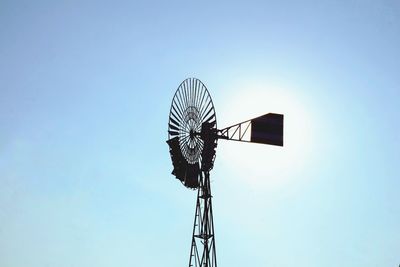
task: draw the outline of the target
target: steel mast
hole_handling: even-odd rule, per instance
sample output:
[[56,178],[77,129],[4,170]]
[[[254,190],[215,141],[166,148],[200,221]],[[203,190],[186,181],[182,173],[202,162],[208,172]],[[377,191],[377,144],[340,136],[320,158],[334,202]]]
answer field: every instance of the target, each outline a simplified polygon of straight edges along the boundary
[[204,171],[201,176],[200,186],[198,190],[194,223],[193,230],[191,251],[190,252],[189,267],[217,267],[216,256],[215,239],[213,218],[211,189],[209,171]]

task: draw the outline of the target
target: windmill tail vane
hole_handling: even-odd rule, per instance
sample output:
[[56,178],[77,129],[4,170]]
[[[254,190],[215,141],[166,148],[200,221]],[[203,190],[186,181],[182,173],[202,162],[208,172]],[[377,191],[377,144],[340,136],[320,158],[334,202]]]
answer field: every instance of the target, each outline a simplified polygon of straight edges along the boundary
[[175,93],[171,105],[168,126],[168,144],[173,167],[172,174],[186,187],[193,190],[197,190],[197,197],[189,261],[189,267],[213,267],[217,266],[212,204],[212,198],[210,182],[210,172],[213,168],[216,155],[217,142],[219,139],[272,145],[283,146],[283,126],[284,116],[280,114],[270,113],[221,129],[217,129],[217,121],[213,102],[207,89],[201,81],[195,78],[188,78],[181,83]]

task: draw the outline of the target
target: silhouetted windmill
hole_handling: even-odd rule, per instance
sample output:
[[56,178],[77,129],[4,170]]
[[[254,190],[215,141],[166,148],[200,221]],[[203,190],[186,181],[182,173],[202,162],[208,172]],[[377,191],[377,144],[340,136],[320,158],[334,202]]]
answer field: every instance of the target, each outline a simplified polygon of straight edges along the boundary
[[176,91],[171,104],[168,126],[168,144],[173,166],[172,174],[183,183],[183,185],[191,189],[198,189],[189,263],[189,267],[217,267],[212,205],[212,199],[209,172],[213,167],[218,139],[232,140],[246,142],[283,146],[283,115],[270,113],[218,130],[214,106],[210,95],[204,84],[196,78],[188,78],[182,82]]

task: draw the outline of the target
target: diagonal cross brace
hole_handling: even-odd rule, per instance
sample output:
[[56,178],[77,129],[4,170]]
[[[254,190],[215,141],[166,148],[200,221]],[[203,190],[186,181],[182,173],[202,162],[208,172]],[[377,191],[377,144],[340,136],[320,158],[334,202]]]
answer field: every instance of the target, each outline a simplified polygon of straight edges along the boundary
[[237,141],[246,142],[283,146],[283,126],[284,116],[280,114],[269,113],[237,124],[236,124],[217,131],[217,138],[221,139]]

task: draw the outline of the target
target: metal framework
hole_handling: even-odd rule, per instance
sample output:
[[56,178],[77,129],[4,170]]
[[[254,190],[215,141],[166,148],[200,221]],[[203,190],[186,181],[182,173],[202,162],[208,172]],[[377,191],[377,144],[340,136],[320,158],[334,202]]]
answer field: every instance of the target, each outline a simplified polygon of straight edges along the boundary
[[246,140],[247,135],[250,131],[251,125],[252,120],[249,120],[242,122],[225,128],[217,131],[218,136],[216,136],[220,139],[232,140],[235,141],[250,142],[250,139]]
[[267,144],[272,145],[283,146],[283,115],[273,113],[269,113],[234,125],[233,125],[217,131],[217,138],[221,139],[237,141],[253,143]]
[[200,186],[198,190],[194,223],[189,263],[189,267],[217,267],[215,241],[213,217],[212,206],[212,199],[210,183],[209,172],[203,172],[204,176],[201,173]]

